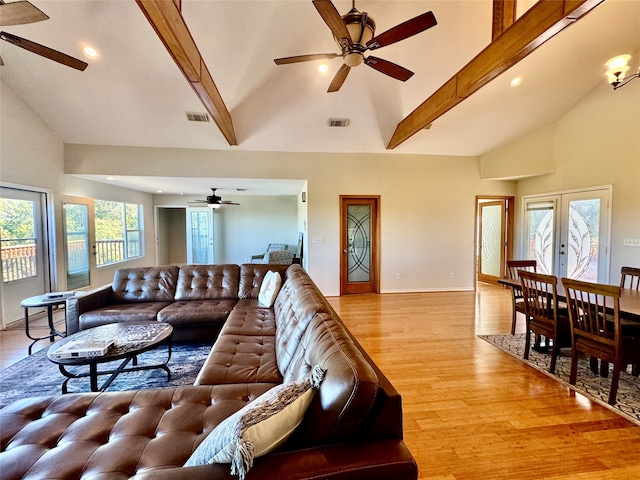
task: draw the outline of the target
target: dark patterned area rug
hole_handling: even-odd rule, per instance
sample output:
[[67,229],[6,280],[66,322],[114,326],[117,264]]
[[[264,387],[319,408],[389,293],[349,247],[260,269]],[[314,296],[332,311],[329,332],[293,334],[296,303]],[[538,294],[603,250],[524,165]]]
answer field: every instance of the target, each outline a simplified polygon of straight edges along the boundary
[[[37,396],[61,394],[61,386],[65,378],[60,372],[57,365],[48,360],[45,348],[9,367],[0,371],[0,409],[15,400]],[[167,375],[165,371],[158,369],[121,373],[109,387],[107,391],[116,391],[192,385],[211,348],[211,343],[205,344],[173,344],[171,359],[168,365],[171,371],[171,381],[167,382]],[[167,346],[162,346],[138,356],[139,365],[163,363],[167,357]],[[67,383],[69,393],[85,392],[90,391],[88,377],[79,379],[72,379]],[[115,369],[121,361],[100,364],[99,370]],[[68,367],[71,372],[87,372],[89,367]],[[102,376],[98,378],[100,384],[109,377]]]
[[528,360],[524,360],[523,356],[525,340],[525,333],[513,335],[509,334],[495,335],[478,335],[478,337],[488,342],[518,359],[568,387],[639,425],[640,425],[640,378],[633,376],[626,372],[622,372],[620,378],[616,404],[612,406],[607,403],[611,384],[611,373],[606,379],[590,371],[588,357],[581,357],[579,361],[577,378],[575,387],[568,384],[571,364],[570,349],[562,349],[557,359],[555,375],[550,374],[549,370],[551,355],[531,350]]

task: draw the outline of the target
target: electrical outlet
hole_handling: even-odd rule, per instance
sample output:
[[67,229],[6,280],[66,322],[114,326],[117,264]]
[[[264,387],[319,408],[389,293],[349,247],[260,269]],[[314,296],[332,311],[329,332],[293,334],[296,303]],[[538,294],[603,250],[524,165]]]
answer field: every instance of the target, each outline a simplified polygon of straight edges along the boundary
[[396,279],[399,280],[401,279],[401,273],[397,273],[396,275]]
[[450,272],[449,278],[452,279],[454,278],[454,273],[452,272]]
[[640,239],[636,238],[635,239],[631,238],[625,238],[624,241],[623,245],[629,247],[640,247]]
[[249,263],[251,260],[251,258],[249,257],[245,257],[244,261],[245,263]]

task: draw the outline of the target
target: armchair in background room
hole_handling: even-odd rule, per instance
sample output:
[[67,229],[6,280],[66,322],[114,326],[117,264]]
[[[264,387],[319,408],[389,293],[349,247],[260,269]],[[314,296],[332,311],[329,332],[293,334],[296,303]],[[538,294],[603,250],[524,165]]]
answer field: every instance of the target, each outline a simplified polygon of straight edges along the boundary
[[273,264],[292,264],[293,260],[295,254],[293,250],[278,250],[265,253],[262,259],[256,259],[252,261],[252,263]]
[[251,263],[270,263],[268,262],[256,261],[259,260],[263,260],[266,254],[266,253],[275,251],[288,250],[288,245],[281,243],[270,243],[265,253],[251,256]]

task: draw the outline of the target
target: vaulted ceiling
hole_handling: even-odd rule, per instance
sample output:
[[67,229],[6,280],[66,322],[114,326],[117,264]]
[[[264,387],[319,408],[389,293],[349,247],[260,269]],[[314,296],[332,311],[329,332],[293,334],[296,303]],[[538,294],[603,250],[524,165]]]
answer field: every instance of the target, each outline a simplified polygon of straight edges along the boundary
[[[51,18],[42,22],[2,28],[7,31],[87,61],[90,66],[82,73],[0,41],[1,78],[65,143],[268,151],[331,152],[385,152],[397,125],[492,41],[492,0],[371,1],[359,0],[355,6],[375,18],[377,34],[430,9],[438,21],[437,26],[408,39],[376,51],[375,55],[412,70],[416,74],[404,84],[363,65],[353,69],[339,92],[325,93],[342,60],[328,60],[329,73],[318,73],[319,61],[276,66],[274,58],[313,53],[339,52],[331,33],[310,1],[181,0],[183,19],[231,116],[238,146],[232,146],[214,123],[188,123],[185,113],[206,111],[135,0],[31,0]],[[457,106],[435,120],[429,130],[420,131],[394,149],[394,153],[454,155],[481,155],[559,119],[592,89],[604,82],[604,61],[618,54],[636,52],[640,47],[640,0],[606,0],[592,11]],[[81,48],[88,44],[99,51],[96,59],[83,58]],[[329,118],[348,118],[348,128],[328,127]],[[336,7],[342,15],[351,8],[351,1],[335,0]],[[530,1],[518,1],[517,17],[534,4]],[[520,86],[512,89],[508,83],[516,76],[523,78]]]

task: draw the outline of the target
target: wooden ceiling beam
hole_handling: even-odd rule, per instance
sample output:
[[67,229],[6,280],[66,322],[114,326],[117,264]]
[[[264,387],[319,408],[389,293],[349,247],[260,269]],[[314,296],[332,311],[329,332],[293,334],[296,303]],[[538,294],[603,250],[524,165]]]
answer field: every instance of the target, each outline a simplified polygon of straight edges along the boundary
[[181,13],[181,0],[135,0],[176,63],[229,144],[233,146],[238,144],[231,116],[200,53],[196,44],[192,37]]
[[493,42],[506,31],[516,20],[516,0],[493,0],[492,38]]
[[386,149],[393,149],[428,125],[499,75],[520,61],[553,36],[574,23],[605,0],[540,0],[449,80],[398,124]]

